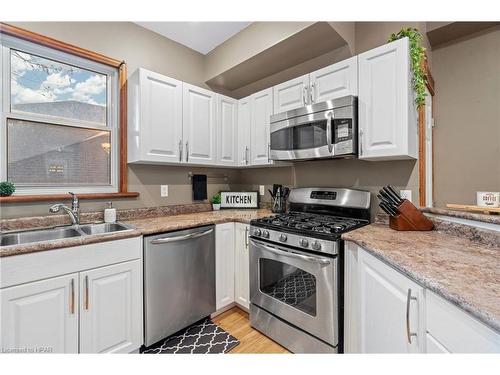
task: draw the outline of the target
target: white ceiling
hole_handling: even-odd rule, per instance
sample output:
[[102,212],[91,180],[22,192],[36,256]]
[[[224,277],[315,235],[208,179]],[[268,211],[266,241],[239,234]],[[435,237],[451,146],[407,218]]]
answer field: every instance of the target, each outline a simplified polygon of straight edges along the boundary
[[252,22],[134,22],[137,24],[186,46],[203,54],[206,54],[219,45],[240,31],[248,26]]

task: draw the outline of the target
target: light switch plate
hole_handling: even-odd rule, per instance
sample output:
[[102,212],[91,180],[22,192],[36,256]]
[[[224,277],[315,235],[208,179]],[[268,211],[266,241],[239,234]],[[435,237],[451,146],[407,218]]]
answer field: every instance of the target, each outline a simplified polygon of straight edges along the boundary
[[264,196],[265,194],[265,185],[259,185],[259,190],[260,196]]
[[161,197],[168,197],[168,185],[161,185]]
[[401,198],[409,200],[411,203],[412,201],[412,190],[400,190],[400,196]]

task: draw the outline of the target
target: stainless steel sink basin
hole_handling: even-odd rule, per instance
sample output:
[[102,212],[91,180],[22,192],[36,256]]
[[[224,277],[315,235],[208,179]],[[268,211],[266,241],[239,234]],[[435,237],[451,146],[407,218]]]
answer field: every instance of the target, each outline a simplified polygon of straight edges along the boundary
[[73,228],[58,228],[56,229],[51,229],[31,231],[12,233],[4,234],[0,235],[0,246],[6,246],[45,241],[68,238],[77,237],[83,235],[77,229]]
[[122,223],[117,222],[115,223],[86,224],[85,225],[66,227],[27,231],[6,233],[0,234],[0,246],[8,246],[62,239],[75,237],[96,235],[116,232],[133,230],[135,228]]
[[103,234],[122,231],[132,230],[133,228],[124,224],[120,223],[102,223],[100,224],[95,224],[81,225],[80,228],[85,234],[90,235],[99,234]]

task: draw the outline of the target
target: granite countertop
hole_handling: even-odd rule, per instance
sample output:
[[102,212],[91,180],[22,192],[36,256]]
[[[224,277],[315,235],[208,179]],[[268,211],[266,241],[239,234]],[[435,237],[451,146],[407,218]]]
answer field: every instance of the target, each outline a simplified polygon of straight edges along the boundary
[[125,221],[126,223],[135,227],[141,234],[146,235],[178,230],[206,225],[230,222],[236,222],[249,223],[251,220],[272,215],[271,211],[267,209],[257,209],[255,210],[227,210],[200,212],[192,214],[185,214],[170,216],[151,217]]
[[470,220],[477,221],[494,224],[500,224],[500,215],[496,215],[492,214],[491,215],[474,212],[465,211],[461,210],[456,210],[445,208],[423,207],[419,209],[425,213],[453,217],[457,218]]
[[257,209],[255,210],[231,210],[211,211],[151,217],[122,221],[134,227],[134,230],[97,235],[91,235],[40,242],[0,247],[0,257],[10,256],[57,249],[128,238],[157,233],[179,230],[206,225],[237,221],[236,222],[248,223],[253,219],[268,216],[273,213],[267,209]]
[[500,248],[488,246],[469,239],[437,231],[419,232],[401,232],[390,229],[386,224],[372,224],[341,235],[343,239],[358,244],[370,253],[403,273],[418,283],[431,290],[468,312],[475,317],[500,333]]

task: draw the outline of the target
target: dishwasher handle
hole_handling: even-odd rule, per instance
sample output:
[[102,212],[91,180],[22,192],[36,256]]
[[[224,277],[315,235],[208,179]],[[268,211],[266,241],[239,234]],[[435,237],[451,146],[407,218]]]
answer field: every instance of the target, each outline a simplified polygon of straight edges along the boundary
[[201,237],[209,234],[213,232],[213,228],[202,232],[194,233],[183,235],[171,237],[167,237],[155,239],[150,242],[150,243],[154,245],[158,244],[162,244],[176,242]]

